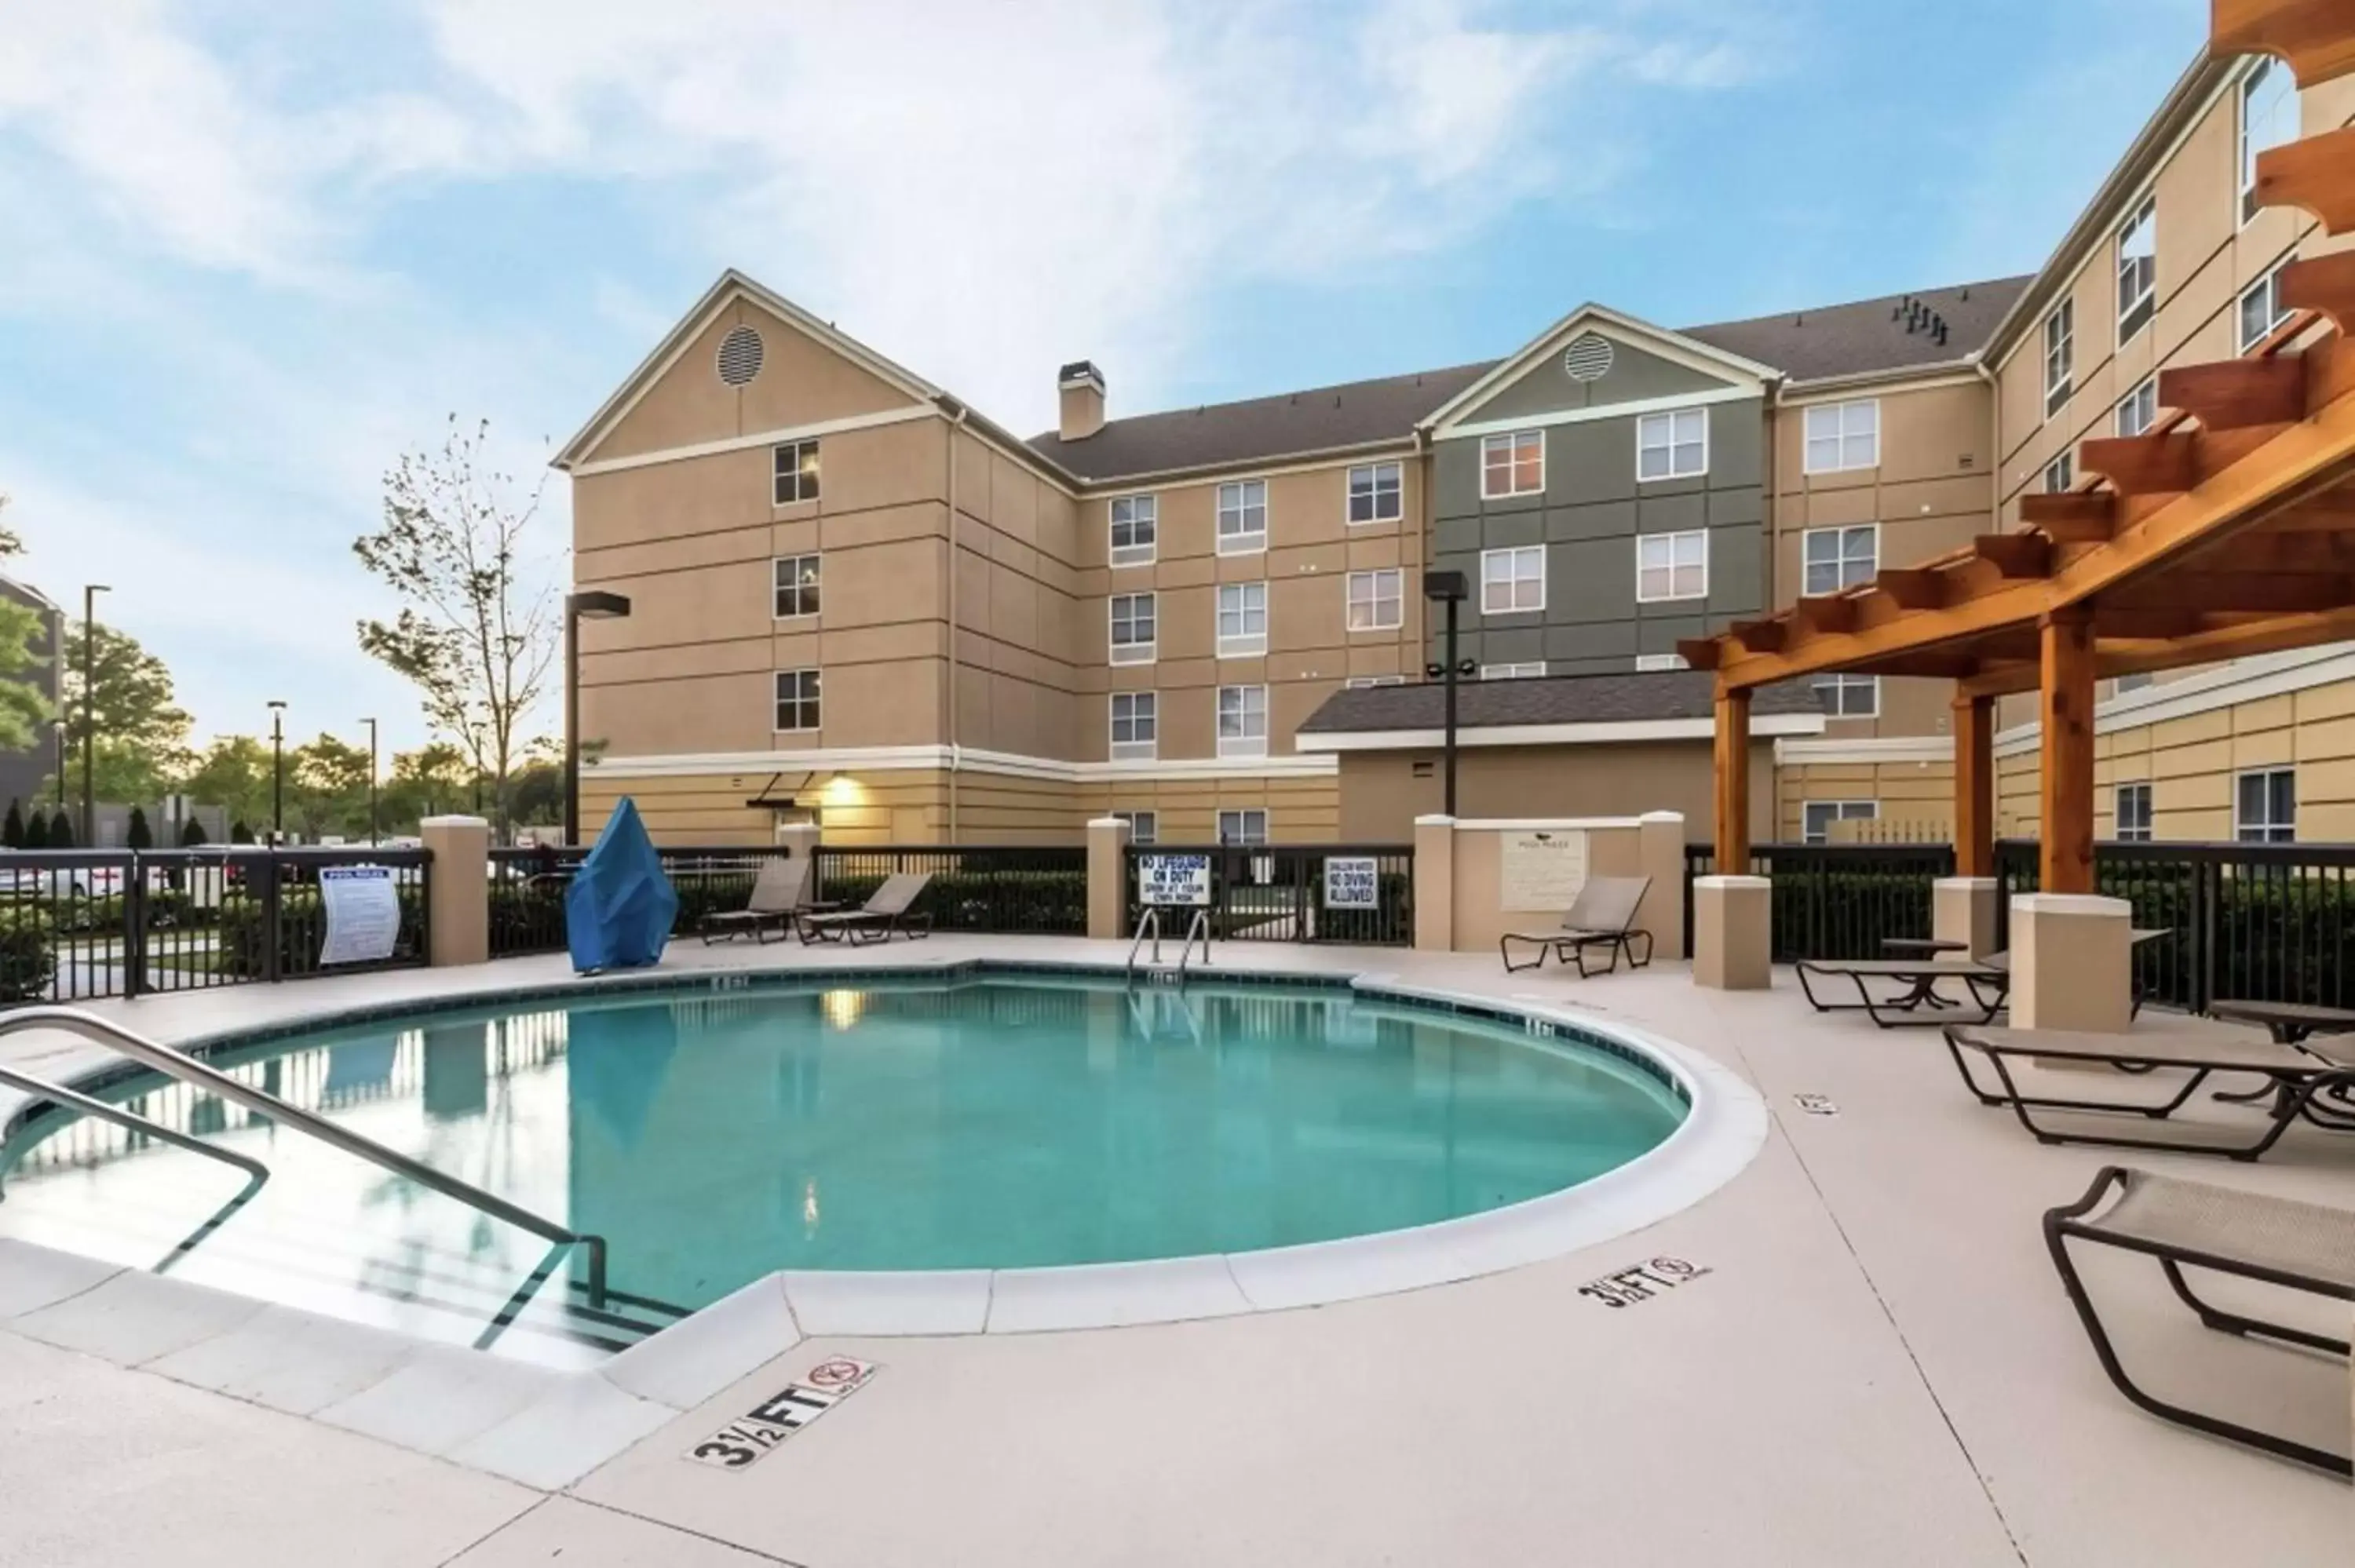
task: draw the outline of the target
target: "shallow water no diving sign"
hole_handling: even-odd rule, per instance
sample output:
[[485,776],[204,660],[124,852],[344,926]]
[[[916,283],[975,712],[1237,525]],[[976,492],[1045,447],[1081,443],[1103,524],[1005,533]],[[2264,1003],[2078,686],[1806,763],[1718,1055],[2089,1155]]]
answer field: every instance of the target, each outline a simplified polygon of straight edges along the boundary
[[696,1445],[684,1457],[729,1470],[746,1468],[866,1383],[879,1368],[879,1364],[847,1357],[834,1357],[817,1363],[796,1381]]

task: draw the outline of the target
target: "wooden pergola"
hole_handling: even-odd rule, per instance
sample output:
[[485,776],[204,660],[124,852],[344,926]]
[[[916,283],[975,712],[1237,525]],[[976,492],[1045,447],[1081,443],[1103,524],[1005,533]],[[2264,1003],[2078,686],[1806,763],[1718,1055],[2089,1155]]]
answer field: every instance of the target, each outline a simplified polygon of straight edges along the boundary
[[[1998,695],[2035,690],[2040,695],[2041,887],[2055,893],[2093,892],[2095,681],[2355,638],[2355,249],[2294,261],[2279,276],[2284,323],[2239,358],[2161,371],[2159,419],[2143,435],[2081,443],[2078,490],[2022,497],[2022,527],[1910,567],[1881,569],[1873,580],[1678,647],[1690,664],[1717,673],[1715,841],[1718,867],[1736,873],[1748,866],[1750,694],[1764,683],[1838,672],[1954,680],[1956,870],[1964,877],[1995,874],[1994,702]],[[2211,0],[2211,55],[2269,52],[2286,59],[2301,89],[2355,71],[2355,6],[2345,0]],[[2257,161],[2257,200],[2306,209],[2334,237],[2355,231],[2355,129],[2340,129],[2267,150]]]

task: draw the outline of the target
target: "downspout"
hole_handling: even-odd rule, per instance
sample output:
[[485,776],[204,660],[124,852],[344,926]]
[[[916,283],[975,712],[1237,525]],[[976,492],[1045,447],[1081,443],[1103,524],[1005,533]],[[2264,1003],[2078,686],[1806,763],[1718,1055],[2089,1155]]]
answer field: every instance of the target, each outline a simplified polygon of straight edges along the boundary
[[970,408],[960,402],[947,432],[946,479],[947,595],[949,657],[945,735],[949,761],[947,795],[948,841],[952,845],[959,842],[959,777],[962,760],[958,722],[960,696],[957,603],[957,546],[955,540],[957,507],[957,437],[968,419]]

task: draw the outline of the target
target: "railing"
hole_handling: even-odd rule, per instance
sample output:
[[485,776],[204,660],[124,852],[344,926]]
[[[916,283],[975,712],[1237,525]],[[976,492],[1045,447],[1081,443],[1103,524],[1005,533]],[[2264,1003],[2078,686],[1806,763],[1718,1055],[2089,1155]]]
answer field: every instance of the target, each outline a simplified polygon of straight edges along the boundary
[[[423,849],[361,846],[326,849],[233,846],[197,850],[13,852],[0,856],[0,1002],[70,1001],[423,965],[428,959],[427,893],[431,854]],[[317,884],[321,868],[342,865],[378,865],[389,870],[401,916],[392,957],[378,962],[322,966],[325,916]]]
[[[1774,844],[1753,845],[1748,874],[1772,880],[1773,958],[1777,963],[1808,959],[1839,960],[1882,957],[1884,938],[1931,936],[1934,881],[1953,874],[1954,855],[1951,844]],[[1691,878],[1716,871],[1710,845],[1687,845],[1686,935],[1689,951],[1691,936]]]
[[815,852],[819,899],[853,906],[863,903],[891,875],[905,873],[927,874],[931,880],[916,909],[932,914],[934,930],[1084,936],[1087,930],[1087,860],[1085,847],[837,846],[820,844]]
[[1405,946],[1413,941],[1412,845],[1252,845],[1176,846],[1130,845],[1124,865],[1124,929],[1135,929],[1143,913],[1137,896],[1136,863],[1142,856],[1203,855],[1209,860],[1211,933],[1220,939]]

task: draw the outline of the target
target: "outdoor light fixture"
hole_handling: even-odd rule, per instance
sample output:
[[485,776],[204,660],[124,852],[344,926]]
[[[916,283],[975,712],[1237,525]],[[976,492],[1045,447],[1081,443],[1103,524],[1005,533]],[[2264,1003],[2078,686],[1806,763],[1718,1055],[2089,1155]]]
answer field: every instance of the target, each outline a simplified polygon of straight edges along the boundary
[[369,747],[370,773],[368,784],[369,802],[369,842],[372,847],[379,842],[378,768],[378,723],[375,717],[368,717],[360,721],[367,725],[370,735]]
[[1464,572],[1456,570],[1425,571],[1423,580],[1424,599],[1444,606],[1444,658],[1442,663],[1425,666],[1428,678],[1444,680],[1444,812],[1453,819],[1457,807],[1457,688],[1459,674],[1469,673],[1469,662],[1459,661],[1457,645],[1459,605],[1468,597],[1468,579]]
[[579,780],[580,766],[580,683],[578,627],[582,619],[603,620],[628,618],[633,607],[628,596],[603,590],[583,590],[568,595],[564,602],[565,730],[564,842],[569,846],[580,842]]

